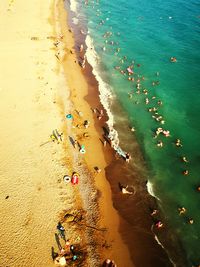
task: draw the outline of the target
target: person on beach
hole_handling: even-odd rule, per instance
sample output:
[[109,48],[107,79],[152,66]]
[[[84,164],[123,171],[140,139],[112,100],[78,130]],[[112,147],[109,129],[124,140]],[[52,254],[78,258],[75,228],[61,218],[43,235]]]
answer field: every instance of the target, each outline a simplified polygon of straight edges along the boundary
[[88,120],[85,120],[83,124],[85,128],[88,128],[90,123]]
[[102,171],[99,167],[95,166],[94,168],[96,173],[98,174],[99,173]]
[[97,117],[100,121],[104,115],[103,110],[100,110],[100,113]]
[[124,186],[120,184],[122,183],[119,183],[119,185],[120,189],[123,194],[133,194],[133,192],[128,190],[128,185]]
[[117,266],[113,260],[107,259],[103,262],[103,263],[102,267],[117,267]]
[[61,238],[65,239],[63,240],[66,241],[65,238],[65,230],[61,223],[59,222],[57,226],[58,233],[60,234]]
[[55,265],[60,266],[66,266],[67,263],[65,257],[63,256],[59,256],[57,257],[56,257],[54,261]]

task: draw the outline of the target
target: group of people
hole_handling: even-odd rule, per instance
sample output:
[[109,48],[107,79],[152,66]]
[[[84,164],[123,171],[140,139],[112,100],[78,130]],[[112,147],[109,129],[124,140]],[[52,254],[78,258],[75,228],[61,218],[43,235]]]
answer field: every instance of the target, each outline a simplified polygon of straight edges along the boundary
[[[62,266],[67,266],[67,262],[70,261],[74,261],[78,260],[78,257],[77,252],[78,252],[73,244],[71,244],[69,239],[66,240],[65,233],[65,229],[61,223],[59,222],[57,225],[58,236],[56,233],[57,240],[56,238],[56,240],[58,245],[59,251],[60,252],[56,253],[54,251],[53,258],[55,265]],[[64,242],[64,246],[62,246],[59,238],[60,236],[63,240]]]

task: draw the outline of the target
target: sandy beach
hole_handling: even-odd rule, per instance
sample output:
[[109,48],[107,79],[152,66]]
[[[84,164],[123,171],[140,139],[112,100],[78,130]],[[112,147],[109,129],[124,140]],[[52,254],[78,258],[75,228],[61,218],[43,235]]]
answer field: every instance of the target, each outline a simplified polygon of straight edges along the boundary
[[[4,0],[0,2],[1,16],[1,24],[0,37],[1,41],[0,84],[0,106],[1,128],[2,137],[0,141],[1,152],[0,185],[1,196],[0,200],[2,209],[0,223],[1,229],[0,266],[55,266],[52,259],[52,251],[59,252],[55,236],[57,224],[60,220],[65,228],[66,237],[73,244],[80,247],[87,256],[84,260],[83,266],[96,266],[106,257],[114,258],[118,266],[123,266],[125,258],[128,266],[133,266],[127,248],[118,232],[119,223],[120,219],[112,205],[110,188],[105,176],[104,168],[107,164],[104,157],[103,148],[98,131],[94,127],[94,115],[84,97],[87,93],[88,87],[76,58],[72,33],[67,29],[66,20],[66,14],[63,7],[63,1],[42,1],[36,0],[30,1],[8,1]],[[79,185],[74,186],[70,183],[66,184],[63,180],[64,175],[71,175],[75,171],[80,174]],[[69,224],[64,218],[65,214],[84,215],[80,225],[76,223]],[[85,146],[86,154],[80,154],[79,149],[71,144],[72,139]],[[84,119],[90,121],[90,126],[87,131],[89,137],[85,137]],[[100,174],[94,170],[95,165],[102,169]],[[73,119],[67,119],[65,114],[72,114]],[[55,130],[61,135],[55,139]],[[100,202],[96,202],[100,195]],[[60,240],[61,245],[65,244]],[[95,226],[95,230],[90,226]]]

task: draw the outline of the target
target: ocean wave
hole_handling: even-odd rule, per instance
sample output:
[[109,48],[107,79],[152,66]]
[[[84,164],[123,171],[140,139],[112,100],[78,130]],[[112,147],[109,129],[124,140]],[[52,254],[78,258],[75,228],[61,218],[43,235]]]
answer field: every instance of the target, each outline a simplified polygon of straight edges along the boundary
[[160,201],[160,200],[155,194],[153,190],[153,184],[149,181],[148,180],[146,187],[147,185],[147,190],[149,194],[155,198]]
[[112,93],[112,89],[110,85],[104,81],[100,75],[99,70],[99,57],[95,50],[92,38],[88,34],[85,41],[87,47],[86,52],[86,56],[88,63],[92,66],[93,70],[92,71],[99,85],[99,93],[100,101],[107,113],[108,117],[108,121],[106,122],[108,126],[109,130],[109,136],[108,136],[112,143],[112,146],[117,152],[120,148],[120,150],[123,155],[124,151],[119,147],[119,140],[118,133],[114,128],[114,118],[110,108],[112,101],[113,97]]

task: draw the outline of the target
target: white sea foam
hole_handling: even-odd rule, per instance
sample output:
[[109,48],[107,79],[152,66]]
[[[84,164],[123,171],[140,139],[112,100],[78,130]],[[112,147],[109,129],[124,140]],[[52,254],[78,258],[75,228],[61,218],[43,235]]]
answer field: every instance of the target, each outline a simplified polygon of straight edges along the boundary
[[79,22],[78,18],[74,17],[72,20],[75,25],[77,25]]
[[114,122],[114,118],[112,113],[110,109],[111,104],[113,99],[112,90],[109,84],[108,84],[104,81],[103,80],[99,73],[99,67],[98,62],[99,64],[99,59],[98,55],[95,50],[94,47],[92,38],[88,34],[85,41],[87,46],[86,55],[88,63],[92,66],[93,70],[94,71],[92,71],[97,80],[99,85],[100,101],[107,113],[109,120],[108,118],[107,124],[109,128],[109,137],[112,142],[112,146],[117,152],[119,148],[119,140],[117,131],[113,128]]
[[78,14],[78,10],[77,5],[78,7],[77,2],[76,0],[70,0],[70,7],[71,11],[72,11],[77,14]]
[[149,180],[147,183],[147,189],[149,194],[154,197],[158,200],[160,200],[155,194],[153,190],[153,185]]
[[[157,234],[156,236],[154,232],[153,231],[154,237],[154,238],[156,241],[166,252],[168,254],[167,251],[165,249],[165,248],[159,240],[157,236]],[[174,267],[176,267],[176,265],[169,256],[169,254],[168,256],[170,261]]]

